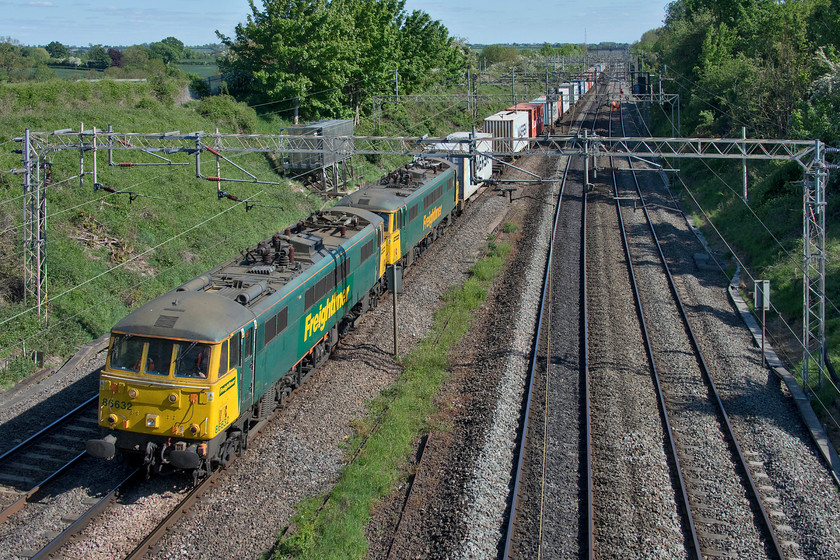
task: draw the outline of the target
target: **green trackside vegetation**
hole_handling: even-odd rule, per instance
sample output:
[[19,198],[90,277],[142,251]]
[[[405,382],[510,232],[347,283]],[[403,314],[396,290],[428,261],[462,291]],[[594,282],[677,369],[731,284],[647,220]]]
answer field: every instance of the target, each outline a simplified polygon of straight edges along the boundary
[[[774,344],[784,358],[793,362],[792,372],[801,380],[801,348],[797,347],[795,339],[801,337],[803,290],[803,239],[803,170],[797,163],[760,162],[748,164],[748,205],[743,202],[742,166],[740,162],[680,159],[669,164],[680,169],[680,180],[672,181],[675,191],[705,235],[723,256],[732,257],[731,250],[721,242],[717,229],[754,277],[770,280],[772,305],[783,317],[772,311],[767,314],[767,327],[775,338]],[[840,301],[840,225],[836,218],[840,213],[840,199],[835,188],[830,188],[827,203],[827,235],[826,292],[830,302]],[[830,357],[833,363],[840,363],[840,318],[830,303],[826,310],[826,334]],[[670,124],[665,117],[652,111],[655,123],[654,134],[670,135]],[[837,392],[832,387],[825,387],[819,401],[830,402],[828,396]],[[731,276],[735,266],[725,272]]]
[[[36,83],[0,84],[0,255],[0,358],[13,358],[9,368],[0,368],[0,388],[16,382],[35,369],[30,361],[20,357],[22,348],[44,352],[47,367],[56,367],[82,344],[106,333],[115,322],[146,301],[208,269],[319,207],[323,202],[282,178],[266,156],[251,154],[231,158],[263,180],[280,184],[222,183],[222,188],[242,199],[258,200],[261,204],[246,212],[245,205],[216,197],[216,183],[195,179],[195,157],[173,155],[171,159],[186,166],[135,167],[128,169],[108,166],[107,152],[98,152],[98,181],[108,187],[138,195],[132,202],[129,195],[95,191],[91,174],[79,186],[79,152],[63,152],[50,156],[50,185],[47,190],[47,256],[49,311],[47,328],[31,309],[35,301],[22,301],[22,176],[12,171],[22,167],[21,155],[12,152],[22,146],[11,139],[23,136],[24,130],[47,131],[84,126],[135,132],[204,131],[270,133],[283,123],[276,118],[260,119],[253,110],[229,97],[212,97],[179,105],[175,102],[187,82],[165,78],[154,78],[142,83],[104,81],[93,83],[54,80]],[[140,152],[114,152],[114,160],[161,164],[159,159]],[[202,174],[216,176],[215,158],[205,153]],[[231,166],[223,163],[223,177],[246,178]],[[92,155],[85,154],[86,172],[92,172]]]
[[[776,2],[772,0],[677,0],[667,5],[663,27],[646,32],[634,48],[654,80],[662,71],[664,92],[680,94],[682,136],[738,138],[744,126],[750,138],[782,138],[819,139],[831,146],[840,144],[840,128],[837,116],[840,105],[840,25],[840,17],[827,0],[805,0],[798,2]],[[789,328],[774,314],[767,323],[775,343],[797,372],[801,369],[801,342],[803,275],[802,266],[803,172],[796,163],[749,163],[748,205],[742,201],[741,163],[684,160],[675,161],[688,188],[677,187],[684,202],[694,212],[710,241],[718,238],[708,221],[714,224],[755,278],[770,279],[773,306],[781,312]],[[828,351],[833,363],[839,362],[840,322],[836,305],[840,300],[839,261],[840,174],[830,173],[827,192],[826,327]],[[659,135],[671,135],[669,119],[654,103],[650,109]]]
[[376,502],[390,493],[403,476],[412,442],[429,430],[428,418],[436,412],[435,394],[445,379],[449,370],[448,356],[471,327],[474,312],[485,302],[488,287],[501,272],[510,249],[510,244],[489,242],[486,257],[476,262],[463,286],[451,289],[443,298],[443,306],[434,315],[432,330],[401,363],[404,369],[398,380],[369,404],[369,416],[357,424],[357,435],[347,448],[348,456],[355,458],[344,467],[336,486],[328,495],[311,498],[299,504],[288,534],[281,538],[276,548],[275,558],[291,557],[306,559],[365,558],[367,550],[366,527]]
[[[12,359],[9,368],[0,367],[0,389],[14,383],[37,369],[20,351],[43,351],[47,367],[56,367],[81,345],[106,333],[115,322],[143,303],[206,270],[320,207],[325,202],[282,175],[279,157],[254,154],[232,157],[261,180],[280,184],[221,183],[221,188],[242,199],[252,198],[261,204],[246,213],[244,205],[216,197],[216,183],[196,179],[194,157],[175,156],[171,159],[188,165],[126,168],[108,167],[107,152],[98,152],[98,182],[127,194],[95,191],[90,173],[80,187],[78,152],[62,152],[51,156],[51,185],[48,190],[47,256],[49,309],[48,330],[31,309],[34,301],[23,302],[22,176],[12,171],[22,167],[19,143],[11,141],[28,129],[38,132],[81,127],[150,133],[171,131],[275,134],[289,124],[287,112],[268,104],[260,113],[226,95],[184,102],[185,80],[154,76],[145,82],[72,82],[61,80],[0,84],[0,201],[0,296],[0,360]],[[381,119],[362,117],[356,135],[444,136],[454,130],[469,130],[486,115],[509,106],[506,101],[491,105],[479,105],[477,122],[464,104],[384,104]],[[354,186],[374,179],[406,162],[405,156],[368,156],[353,159]],[[157,158],[138,152],[114,152],[114,162],[161,163]],[[202,155],[202,174],[216,176],[215,157]],[[507,87],[481,85],[478,93],[500,96],[510,94]],[[248,178],[229,165],[222,164],[222,176],[239,179]],[[463,93],[462,86],[433,87],[429,93]],[[85,155],[86,172],[92,172],[92,155]],[[525,85],[519,85],[517,96],[526,96]]]

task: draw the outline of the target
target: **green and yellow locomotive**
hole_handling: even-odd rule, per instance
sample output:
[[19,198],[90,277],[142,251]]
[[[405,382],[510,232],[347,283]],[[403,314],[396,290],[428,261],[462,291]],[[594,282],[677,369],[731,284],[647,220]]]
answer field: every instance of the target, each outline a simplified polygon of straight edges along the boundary
[[435,158],[418,160],[395,171],[384,177],[377,183],[371,184],[343,198],[337,205],[341,207],[355,207],[375,212],[384,219],[384,238],[383,265],[399,263],[409,266],[423,253],[455,216],[458,194],[454,167],[450,162]]
[[87,441],[87,451],[96,457],[113,458],[117,453],[144,463],[150,470],[159,471],[165,467],[192,470],[197,477],[227,462],[247,445],[248,430],[264,419],[328,357],[337,343],[379,299],[383,292],[385,267],[399,261],[410,265],[453,217],[458,191],[453,166],[444,160],[419,160],[350,195],[330,210],[319,212],[198,277],[140,307],[113,327],[105,366],[100,375],[99,423],[105,436]]
[[341,208],[316,214],[225,263],[146,304],[120,321],[112,330],[106,364],[100,376],[99,424],[109,432],[103,439],[89,440],[86,449],[93,455],[110,459],[117,451],[144,459],[148,466],[203,470],[227,463],[247,442],[248,427],[266,416],[324,361],[339,339],[380,295],[382,220],[371,212],[350,208]]

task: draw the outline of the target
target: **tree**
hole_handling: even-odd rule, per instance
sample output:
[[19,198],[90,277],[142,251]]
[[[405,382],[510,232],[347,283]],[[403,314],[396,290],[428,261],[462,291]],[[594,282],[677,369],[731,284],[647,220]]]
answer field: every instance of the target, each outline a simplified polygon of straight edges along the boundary
[[233,39],[216,32],[229,51],[220,62],[220,69],[230,74],[231,92],[254,96],[255,100],[279,102],[274,110],[291,109],[300,104],[305,117],[338,116],[347,115],[351,107],[358,113],[366,96],[388,89],[398,70],[401,91],[410,91],[434,79],[443,80],[459,74],[466,65],[462,46],[449,37],[447,28],[419,10],[407,16],[404,11],[404,0],[264,0],[262,11],[250,0],[251,12],[245,23],[237,25]]
[[30,65],[36,66],[39,64],[44,64],[49,60],[50,56],[47,50],[41,47],[23,47],[21,50],[22,54]]
[[353,23],[350,15],[331,9],[327,0],[264,0],[264,11],[258,10],[253,0],[248,0],[252,11],[244,24],[238,24],[235,29],[235,39],[216,32],[228,49],[228,54],[220,62],[221,72],[233,72],[232,89],[241,93],[254,92],[259,98],[278,102],[275,110],[282,109],[293,110],[305,99],[304,115],[308,117],[337,116],[342,114],[347,99],[342,99],[342,91],[347,85],[354,69],[357,51],[353,38]]
[[107,50],[108,55],[111,60],[111,66],[116,67],[122,67],[122,56],[123,58],[122,52],[118,49],[112,47]]
[[57,41],[52,41],[46,46],[46,50],[52,58],[59,59],[64,59],[69,55],[69,51],[66,46],[61,43]]
[[417,87],[423,87],[434,81],[446,82],[458,77],[465,69],[466,61],[460,48],[449,35],[448,30],[440,21],[432,19],[426,12],[415,10],[406,19],[400,30],[401,60],[401,69],[408,83]]
[[167,65],[180,61],[184,54],[184,44],[176,38],[170,36],[161,41],[150,44],[149,49],[152,58],[160,58]]
[[7,81],[15,81],[24,79],[23,73],[23,69],[25,65],[22,54],[22,50],[18,45],[11,42],[10,38],[0,38],[0,82]]
[[403,19],[404,0],[371,2],[364,0],[347,0],[343,7],[352,15],[355,41],[358,52],[350,79],[350,103],[357,118],[370,92],[379,92],[393,89],[396,79],[400,79],[398,75],[400,63],[399,46],[399,22]]
[[517,49],[512,46],[494,45],[490,45],[481,50],[479,57],[480,59],[484,59],[488,65],[490,65],[501,62],[508,64],[514,64],[519,61],[520,55]]
[[121,59],[122,67],[126,68],[141,69],[146,67],[149,61],[149,51],[144,45],[134,45],[123,50]]
[[111,65],[111,58],[102,45],[94,45],[87,51],[87,64],[89,68],[105,69]]

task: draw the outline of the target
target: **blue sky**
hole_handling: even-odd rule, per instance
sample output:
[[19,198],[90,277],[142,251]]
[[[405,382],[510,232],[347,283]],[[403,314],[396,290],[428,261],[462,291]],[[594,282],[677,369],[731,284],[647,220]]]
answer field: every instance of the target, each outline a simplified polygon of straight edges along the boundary
[[[215,29],[231,36],[236,24],[244,20],[249,12],[248,0],[134,0],[130,2],[114,0],[0,0],[0,37],[10,37],[28,45],[44,45],[56,39],[66,45],[85,46],[93,43],[114,46],[154,42],[173,35],[188,45],[216,42]],[[445,24],[452,35],[464,38],[473,43],[499,43],[584,42],[584,34],[589,43],[602,41],[633,42],[645,31],[661,25],[668,0],[607,0],[531,2],[524,6],[508,0],[407,0],[406,10],[422,9]]]

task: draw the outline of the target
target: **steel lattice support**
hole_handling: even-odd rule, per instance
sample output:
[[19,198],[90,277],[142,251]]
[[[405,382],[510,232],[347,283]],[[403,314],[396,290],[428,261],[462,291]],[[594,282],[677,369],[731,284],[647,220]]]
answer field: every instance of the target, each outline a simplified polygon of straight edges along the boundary
[[828,173],[824,158],[824,148],[820,141],[815,141],[815,159],[804,186],[803,244],[804,248],[803,309],[803,349],[802,382],[805,387],[809,384],[812,370],[817,369],[818,384],[822,385],[822,378],[825,367],[825,277],[826,255],[826,188]]
[[[25,198],[25,219],[26,279],[28,293],[38,298],[39,310],[46,297],[46,202],[41,185],[39,155],[76,149],[81,154],[96,148],[108,150],[111,163],[115,152],[139,151],[165,161],[165,165],[186,165],[172,160],[192,156],[196,161],[196,177],[203,179],[248,183],[267,183],[228,159],[236,153],[332,153],[343,159],[361,155],[444,156],[454,153],[476,153],[476,140],[420,137],[393,137],[353,136],[325,138],[284,134],[274,135],[206,134],[202,132],[133,133],[105,132],[94,129],[83,134],[66,129],[50,133],[26,133],[24,155],[26,167]],[[752,160],[797,161],[807,174],[804,197],[804,221],[803,383],[807,383],[811,371],[817,370],[821,377],[825,361],[825,274],[826,252],[825,208],[828,169],[834,167],[825,163],[825,153],[838,153],[836,149],[824,147],[819,141],[706,138],[690,138],[546,136],[539,138],[515,139],[528,144],[522,155],[558,156],[609,155],[621,157],[728,159],[740,162]],[[201,154],[204,150],[248,177],[236,179],[222,176],[206,177],[201,172]],[[493,151],[486,155],[505,158],[511,154]],[[117,165],[147,165],[151,164],[131,163]],[[513,139],[483,138],[492,141]],[[467,151],[459,144],[467,144]]]
[[30,132],[27,128],[23,141],[24,145],[22,150],[24,167],[23,200],[23,222],[24,238],[23,242],[24,264],[24,300],[35,299],[39,315],[46,317],[47,281],[46,236],[47,219],[46,204],[45,180],[42,184],[41,173],[41,158],[31,142]]

